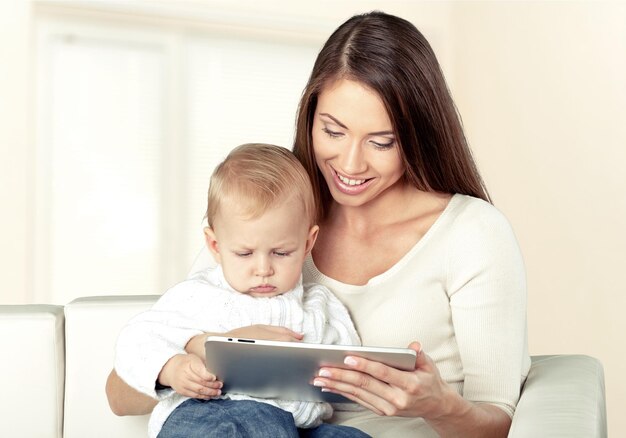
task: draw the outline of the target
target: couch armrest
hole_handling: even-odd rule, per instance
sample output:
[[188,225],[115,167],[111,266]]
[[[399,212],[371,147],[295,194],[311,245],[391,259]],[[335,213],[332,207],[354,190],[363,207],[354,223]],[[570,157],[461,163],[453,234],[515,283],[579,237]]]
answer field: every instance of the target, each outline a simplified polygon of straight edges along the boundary
[[582,355],[555,355],[551,356],[533,356],[531,368],[514,415],[509,437],[520,438],[543,437],[593,438],[607,437],[607,431],[604,377],[602,364],[595,358]]
[[148,416],[117,417],[110,410],[105,391],[106,379],[113,367],[116,341],[121,328],[133,316],[147,309],[159,298],[155,295],[147,296],[115,296],[79,298],[65,306],[66,334],[66,368],[64,434],[64,438],[103,437],[114,437],[118,438],[146,436]]
[[35,437],[62,438],[64,370],[64,331],[63,307],[52,305],[0,305],[0,349],[3,358],[0,362],[0,373],[3,377],[0,411],[2,419],[2,430],[14,437]]

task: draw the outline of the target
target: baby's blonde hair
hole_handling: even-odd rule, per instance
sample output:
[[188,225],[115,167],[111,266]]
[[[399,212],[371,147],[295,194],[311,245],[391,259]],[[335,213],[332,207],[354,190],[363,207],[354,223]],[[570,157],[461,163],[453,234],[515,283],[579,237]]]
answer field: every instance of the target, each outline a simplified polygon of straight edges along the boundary
[[301,201],[305,212],[305,218],[311,226],[317,223],[317,211],[311,183],[307,173],[303,166],[291,151],[283,147],[267,144],[252,143],[241,145],[232,150],[223,162],[216,167],[210,179],[206,216],[209,226],[213,226],[216,215],[226,199],[235,202],[243,214],[252,219],[260,216],[272,207],[293,197]]

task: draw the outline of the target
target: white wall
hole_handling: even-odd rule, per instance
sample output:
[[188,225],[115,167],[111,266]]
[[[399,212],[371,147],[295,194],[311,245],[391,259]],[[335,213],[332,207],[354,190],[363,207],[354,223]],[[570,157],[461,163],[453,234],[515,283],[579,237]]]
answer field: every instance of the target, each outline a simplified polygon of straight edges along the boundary
[[[626,178],[622,169],[626,161],[626,4],[616,2],[384,2],[329,1],[305,3],[237,1],[247,18],[263,13],[300,16],[305,23],[321,22],[320,29],[331,29],[353,13],[377,7],[404,16],[423,30],[439,55],[464,121],[469,139],[496,205],[509,217],[520,241],[528,269],[530,350],[532,354],[579,353],[597,356],[605,365],[610,436],[626,428],[626,419],[620,412],[626,401],[626,377],[621,371],[626,353],[621,334],[626,332],[626,319],[621,315],[626,307],[626,287],[620,275],[626,264],[626,234],[623,227],[626,210]],[[30,31],[31,27],[30,2],[0,2],[0,27],[4,32],[0,44],[0,303],[28,302],[29,230],[29,177],[32,147]],[[229,2],[204,0],[214,11],[227,6]]]

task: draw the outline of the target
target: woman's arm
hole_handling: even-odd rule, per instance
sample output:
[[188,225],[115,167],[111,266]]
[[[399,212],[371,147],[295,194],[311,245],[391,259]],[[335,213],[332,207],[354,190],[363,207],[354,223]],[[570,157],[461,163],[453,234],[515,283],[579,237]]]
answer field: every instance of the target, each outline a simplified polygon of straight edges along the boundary
[[106,384],[106,392],[109,405],[113,413],[118,416],[133,415],[143,415],[151,413],[157,401],[150,397],[137,391],[125,383],[117,374],[113,369],[108,377]]
[[511,418],[502,410],[495,406],[487,404],[477,404],[468,401],[459,396],[460,405],[458,410],[447,417],[429,421],[431,427],[438,432],[441,437],[452,437],[461,436],[470,438],[475,437],[496,438],[503,437],[507,437],[511,424]]

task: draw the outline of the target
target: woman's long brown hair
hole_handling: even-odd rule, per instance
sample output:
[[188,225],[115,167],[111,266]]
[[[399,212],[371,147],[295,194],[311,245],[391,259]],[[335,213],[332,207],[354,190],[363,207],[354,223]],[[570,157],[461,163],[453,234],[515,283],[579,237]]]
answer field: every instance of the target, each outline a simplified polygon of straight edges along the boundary
[[294,151],[309,173],[318,201],[320,220],[325,219],[332,197],[315,162],[311,131],[319,93],[334,80],[344,78],[361,82],[380,96],[391,120],[405,168],[404,179],[419,190],[470,195],[492,202],[478,171],[465,137],[460,118],[435,55],[425,37],[407,20],[381,12],[375,11],[354,16],[341,25],[329,38],[319,53],[299,104],[294,145]]

